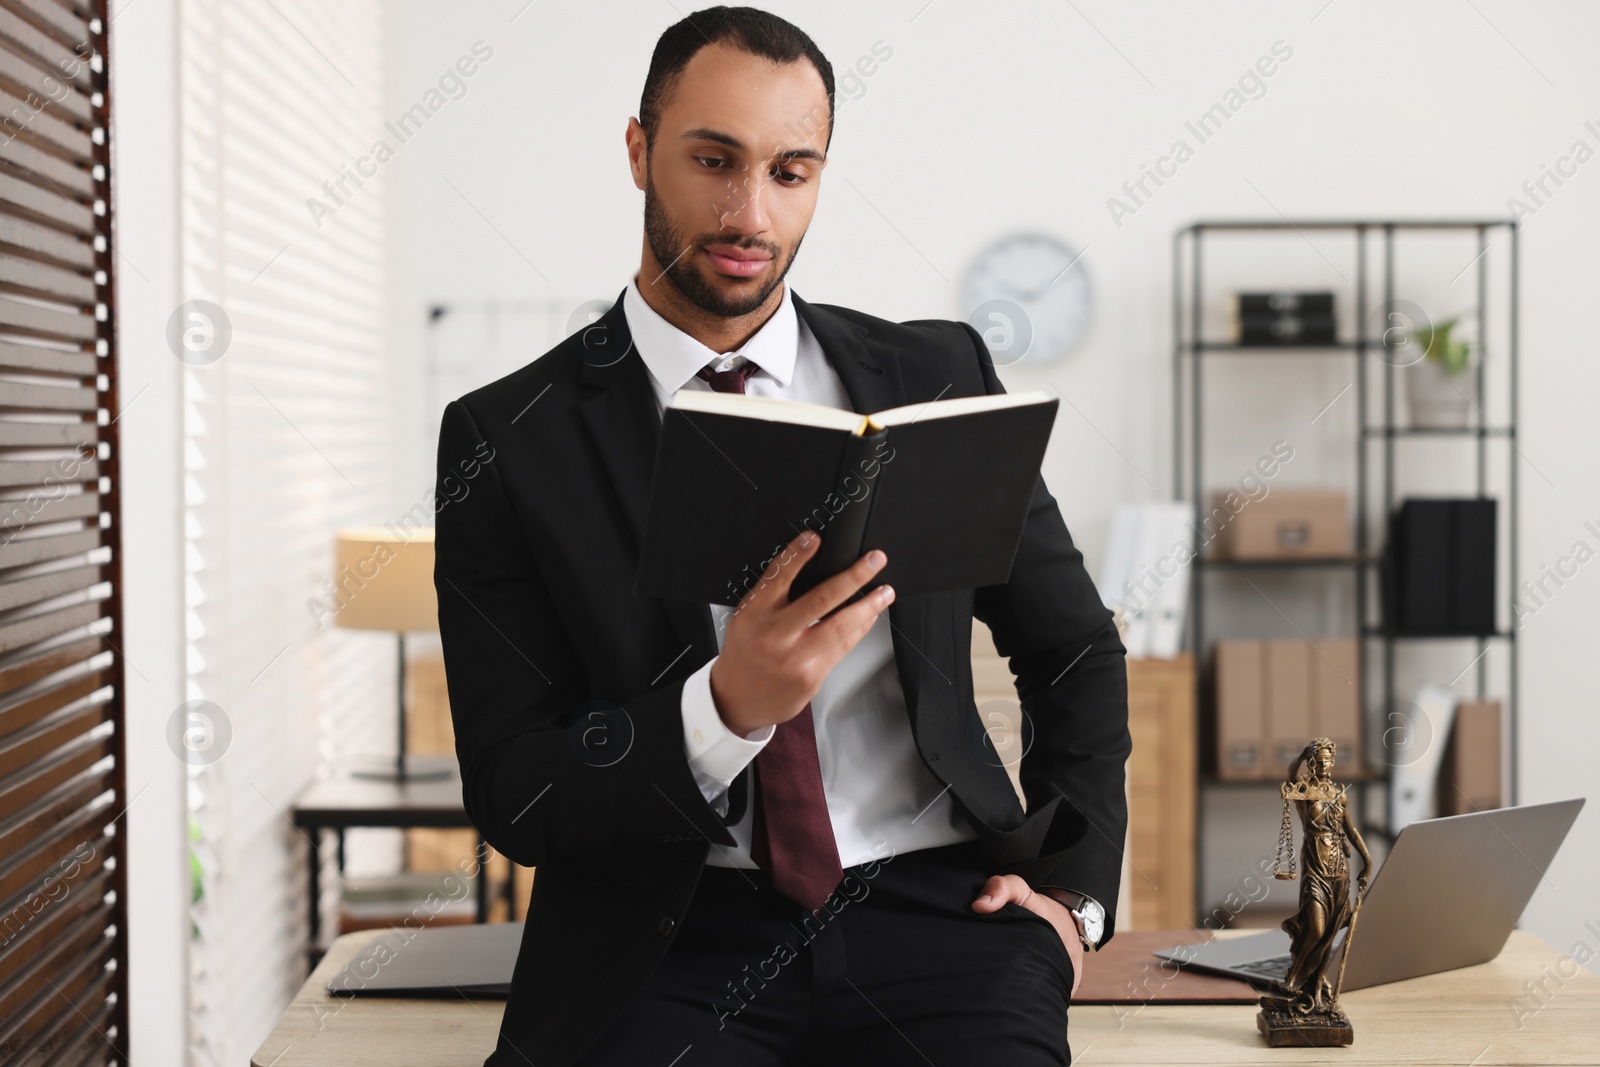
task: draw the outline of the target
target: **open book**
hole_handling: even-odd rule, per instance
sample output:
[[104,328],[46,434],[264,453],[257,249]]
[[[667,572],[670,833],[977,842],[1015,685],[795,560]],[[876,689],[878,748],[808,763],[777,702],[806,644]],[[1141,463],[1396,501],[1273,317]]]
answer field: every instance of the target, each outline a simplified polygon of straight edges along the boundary
[[794,579],[792,597],[843,570],[873,547],[887,553],[887,564],[856,596],[888,582],[900,596],[1004,583],[1009,575],[1059,401],[1038,391],[935,400],[867,414],[744,394],[680,390],[664,411],[636,588],[639,595],[734,605],[758,582],[766,564],[807,527],[822,536],[820,550]]

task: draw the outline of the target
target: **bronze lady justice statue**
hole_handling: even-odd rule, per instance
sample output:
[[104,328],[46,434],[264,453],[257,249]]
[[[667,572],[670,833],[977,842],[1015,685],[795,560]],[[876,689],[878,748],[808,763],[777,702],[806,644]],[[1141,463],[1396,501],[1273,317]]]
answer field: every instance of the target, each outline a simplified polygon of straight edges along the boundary
[[[1326,738],[1317,738],[1292,761],[1283,787],[1284,811],[1276,877],[1292,880],[1295,876],[1290,809],[1298,809],[1304,837],[1300,854],[1302,870],[1298,912],[1281,924],[1291,938],[1290,964],[1284,979],[1261,998],[1258,1025],[1271,1045],[1290,1044],[1344,1045],[1354,1039],[1349,1022],[1337,1005],[1338,985],[1326,973],[1338,930],[1351,927],[1370,873],[1371,857],[1352,817],[1344,788],[1330,780],[1337,746]],[[1354,903],[1351,898],[1349,858],[1352,844],[1363,861]]]

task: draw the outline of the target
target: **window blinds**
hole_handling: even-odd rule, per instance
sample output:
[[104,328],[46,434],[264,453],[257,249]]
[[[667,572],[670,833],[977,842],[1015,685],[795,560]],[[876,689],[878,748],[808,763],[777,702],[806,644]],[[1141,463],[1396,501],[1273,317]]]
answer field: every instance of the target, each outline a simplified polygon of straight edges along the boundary
[[120,399],[110,309],[115,253],[111,245],[104,10],[100,2],[9,0],[0,6],[0,633],[0,1062],[123,1063],[127,1029],[124,863],[117,821],[129,802],[124,787],[117,423]]
[[309,209],[382,130],[379,13],[376,2],[291,0],[182,0],[179,10],[182,281],[185,303],[184,426],[187,695],[228,738],[224,754],[191,765],[189,798],[201,897],[192,907],[190,1052],[194,1065],[246,1063],[305,976],[307,840],[289,824],[294,799],[322,768],[351,751],[393,751],[395,643],[376,634],[337,631],[316,606],[331,570],[335,528],[380,524],[405,510],[396,504],[394,388],[382,348],[382,182],[343,183],[348,193],[330,216]]

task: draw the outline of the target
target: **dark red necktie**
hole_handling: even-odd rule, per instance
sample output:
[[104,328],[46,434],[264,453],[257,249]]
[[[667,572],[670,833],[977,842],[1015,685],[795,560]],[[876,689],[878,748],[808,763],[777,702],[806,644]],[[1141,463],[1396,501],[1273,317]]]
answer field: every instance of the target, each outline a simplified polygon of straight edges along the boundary
[[[752,816],[752,859],[769,874],[778,891],[813,912],[821,908],[841,880],[843,873],[824,793],[816,742],[812,709],[809,702],[795,718],[777,725],[774,734],[755,759],[759,786]],[[747,378],[759,368],[748,361],[732,369],[714,373],[708,365],[696,373],[716,391],[744,393]]]

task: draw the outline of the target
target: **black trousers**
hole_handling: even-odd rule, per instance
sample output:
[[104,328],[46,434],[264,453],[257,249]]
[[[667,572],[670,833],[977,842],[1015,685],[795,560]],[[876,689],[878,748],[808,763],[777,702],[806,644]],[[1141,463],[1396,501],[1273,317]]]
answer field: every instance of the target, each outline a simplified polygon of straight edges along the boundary
[[1073,977],[1071,958],[1049,921],[1013,903],[990,915],[970,910],[985,880],[975,841],[892,856],[881,862],[850,868],[826,906],[813,916],[774,890],[764,871],[707,867],[685,919],[663,962],[618,1021],[580,1061],[586,1067],[739,1065],[743,1067],[885,1065],[952,1067],[1065,1067],[1069,1062],[1067,1011]]

